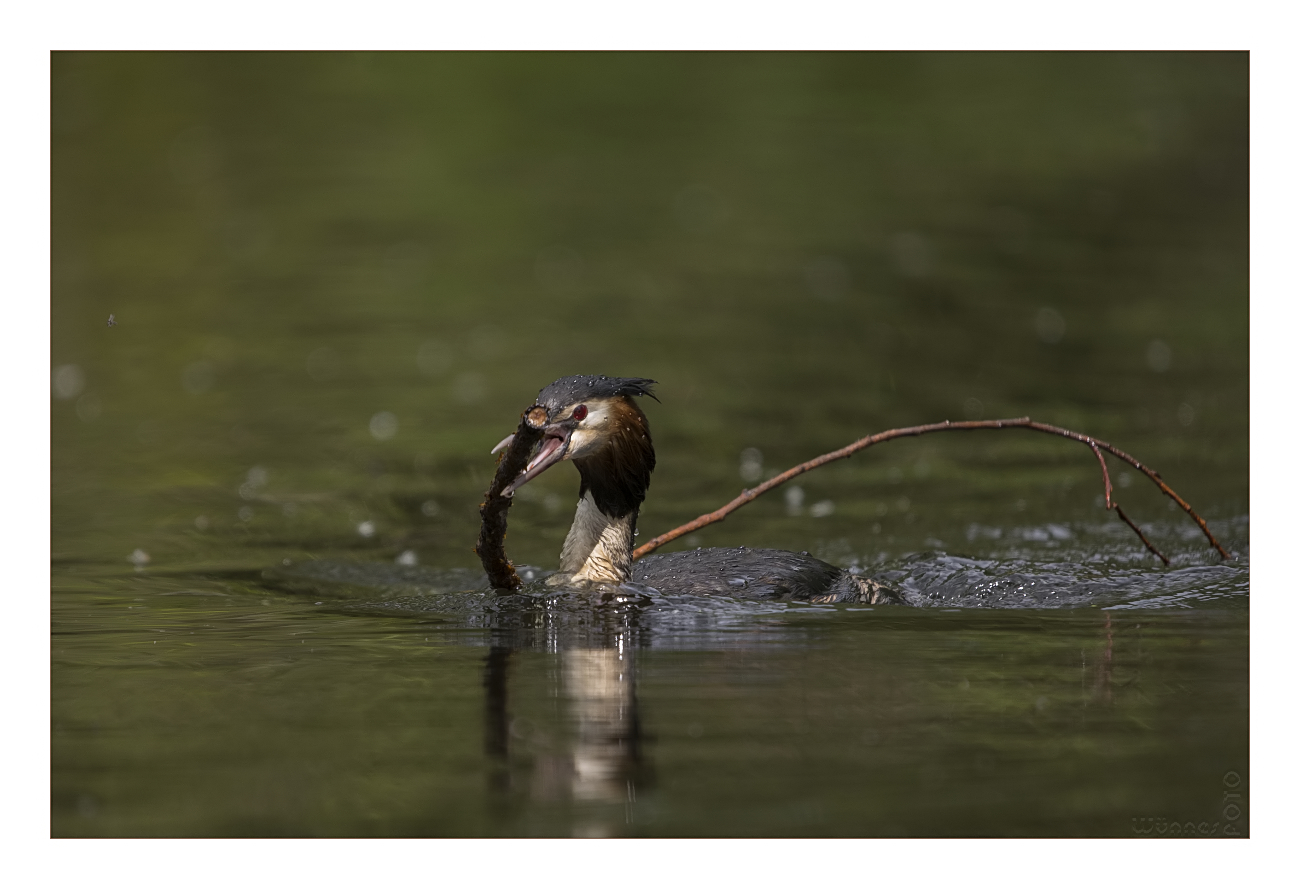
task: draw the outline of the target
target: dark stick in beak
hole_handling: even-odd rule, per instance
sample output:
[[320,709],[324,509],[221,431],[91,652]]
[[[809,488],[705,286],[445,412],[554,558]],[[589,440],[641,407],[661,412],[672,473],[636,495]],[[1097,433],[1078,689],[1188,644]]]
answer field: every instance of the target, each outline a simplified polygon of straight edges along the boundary
[[499,459],[496,472],[480,508],[481,524],[480,533],[475,549],[494,589],[517,590],[523,584],[505,553],[504,546],[507,524],[507,514],[510,507],[514,488],[525,481],[530,465],[529,456],[542,434],[547,411],[535,405],[523,414],[517,431],[504,443],[505,451]]

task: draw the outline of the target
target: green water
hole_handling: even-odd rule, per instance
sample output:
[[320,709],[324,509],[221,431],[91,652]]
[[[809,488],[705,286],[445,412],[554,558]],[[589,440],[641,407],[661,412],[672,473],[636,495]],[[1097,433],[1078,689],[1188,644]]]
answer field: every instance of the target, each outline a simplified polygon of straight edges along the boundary
[[[1245,54],[60,54],[52,64],[52,834],[57,835],[1099,835],[1248,832],[1248,68]],[[951,433],[889,443],[827,467],[666,549],[743,544],[806,551],[839,565],[906,579],[936,607],[814,608],[658,601],[652,608],[574,600],[497,608],[471,589],[478,504],[494,466],[488,452],[551,379],[583,372],[656,378],[662,404],[646,403],[659,462],[641,520],[642,540],[719,506],[752,481],[883,428],[949,419],[1027,415],[1102,437],[1157,468],[1237,557],[1223,566],[1192,523],[1138,475],[1112,462],[1118,500],[1173,563],[1164,569],[1104,505],[1095,457],[1080,445],[1020,431]],[[562,465],[524,488],[511,514],[510,552],[517,562],[553,569],[576,495],[577,473]],[[1071,608],[1009,608],[1011,587],[1097,593]],[[363,582],[339,584],[293,574],[314,561],[363,564]]]

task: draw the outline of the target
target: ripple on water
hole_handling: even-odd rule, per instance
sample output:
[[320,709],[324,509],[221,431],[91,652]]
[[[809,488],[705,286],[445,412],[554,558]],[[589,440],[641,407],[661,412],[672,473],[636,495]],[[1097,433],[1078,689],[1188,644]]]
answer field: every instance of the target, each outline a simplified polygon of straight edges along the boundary
[[[323,561],[302,562],[265,571],[263,582],[277,589],[321,601],[326,607],[352,612],[444,618],[450,624],[476,630],[487,629],[511,634],[510,645],[521,647],[568,648],[575,645],[608,644],[616,637],[638,645],[659,648],[694,647],[706,641],[734,641],[734,633],[761,634],[765,643],[781,643],[781,635],[800,636],[802,631],[762,620],[788,612],[792,603],[666,593],[635,583],[615,588],[556,588],[543,583],[552,572],[524,566],[517,567],[525,585],[513,594],[490,590],[483,572],[378,563],[352,563]],[[484,644],[502,641],[484,638]]]
[[1076,561],[1034,562],[1023,559],[976,559],[930,552],[878,568],[875,575],[899,588],[907,604],[919,607],[1007,608],[1148,607],[1189,607],[1194,604],[1248,596],[1249,569],[1235,564],[1195,565],[1181,568],[1129,567]]
[[[264,584],[349,612],[435,617],[453,626],[512,633],[514,644],[557,646],[638,635],[638,644],[665,647],[692,646],[720,633],[734,641],[736,631],[764,633],[765,642],[776,642],[789,625],[770,619],[785,614],[849,609],[667,592],[638,584],[596,590],[555,588],[543,582],[554,572],[522,565],[518,570],[526,586],[509,595],[490,590],[483,572],[390,563],[353,563],[320,560],[279,566],[264,573]],[[1239,607],[1249,600],[1249,568],[1245,557],[1230,563],[1209,563],[1200,555],[1173,552],[1174,567],[1163,569],[1128,546],[1097,559],[1096,553],[1057,551],[1050,562],[1013,556],[974,558],[937,551],[910,555],[860,570],[897,588],[907,606],[930,609],[1014,609]],[[1060,529],[1046,534],[1064,542],[1072,536]],[[898,614],[901,609],[884,605],[880,611]],[[1008,538],[1029,539],[1013,531]]]

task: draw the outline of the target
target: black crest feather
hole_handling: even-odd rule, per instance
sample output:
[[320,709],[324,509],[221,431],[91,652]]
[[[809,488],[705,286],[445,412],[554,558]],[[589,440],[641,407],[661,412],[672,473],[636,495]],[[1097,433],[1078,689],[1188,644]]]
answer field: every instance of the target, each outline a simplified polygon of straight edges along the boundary
[[657,381],[645,378],[616,378],[592,375],[576,375],[559,379],[541,390],[536,403],[543,406],[550,412],[590,399],[623,396],[648,396],[658,401],[651,388]]

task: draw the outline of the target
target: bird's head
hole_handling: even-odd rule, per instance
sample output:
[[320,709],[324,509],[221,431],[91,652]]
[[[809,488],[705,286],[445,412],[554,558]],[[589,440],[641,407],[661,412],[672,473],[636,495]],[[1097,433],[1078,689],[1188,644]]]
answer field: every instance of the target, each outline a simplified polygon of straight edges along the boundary
[[[656,460],[645,415],[633,399],[634,395],[655,397],[650,387],[656,381],[643,378],[616,378],[580,375],[561,378],[540,391],[535,405],[525,412],[531,424],[543,432],[539,446],[522,472],[502,492],[507,496],[548,468],[564,460],[573,460],[583,476],[583,494],[591,488],[601,509],[609,515],[620,514],[641,504]],[[493,448],[493,452],[509,446],[512,435]]]

